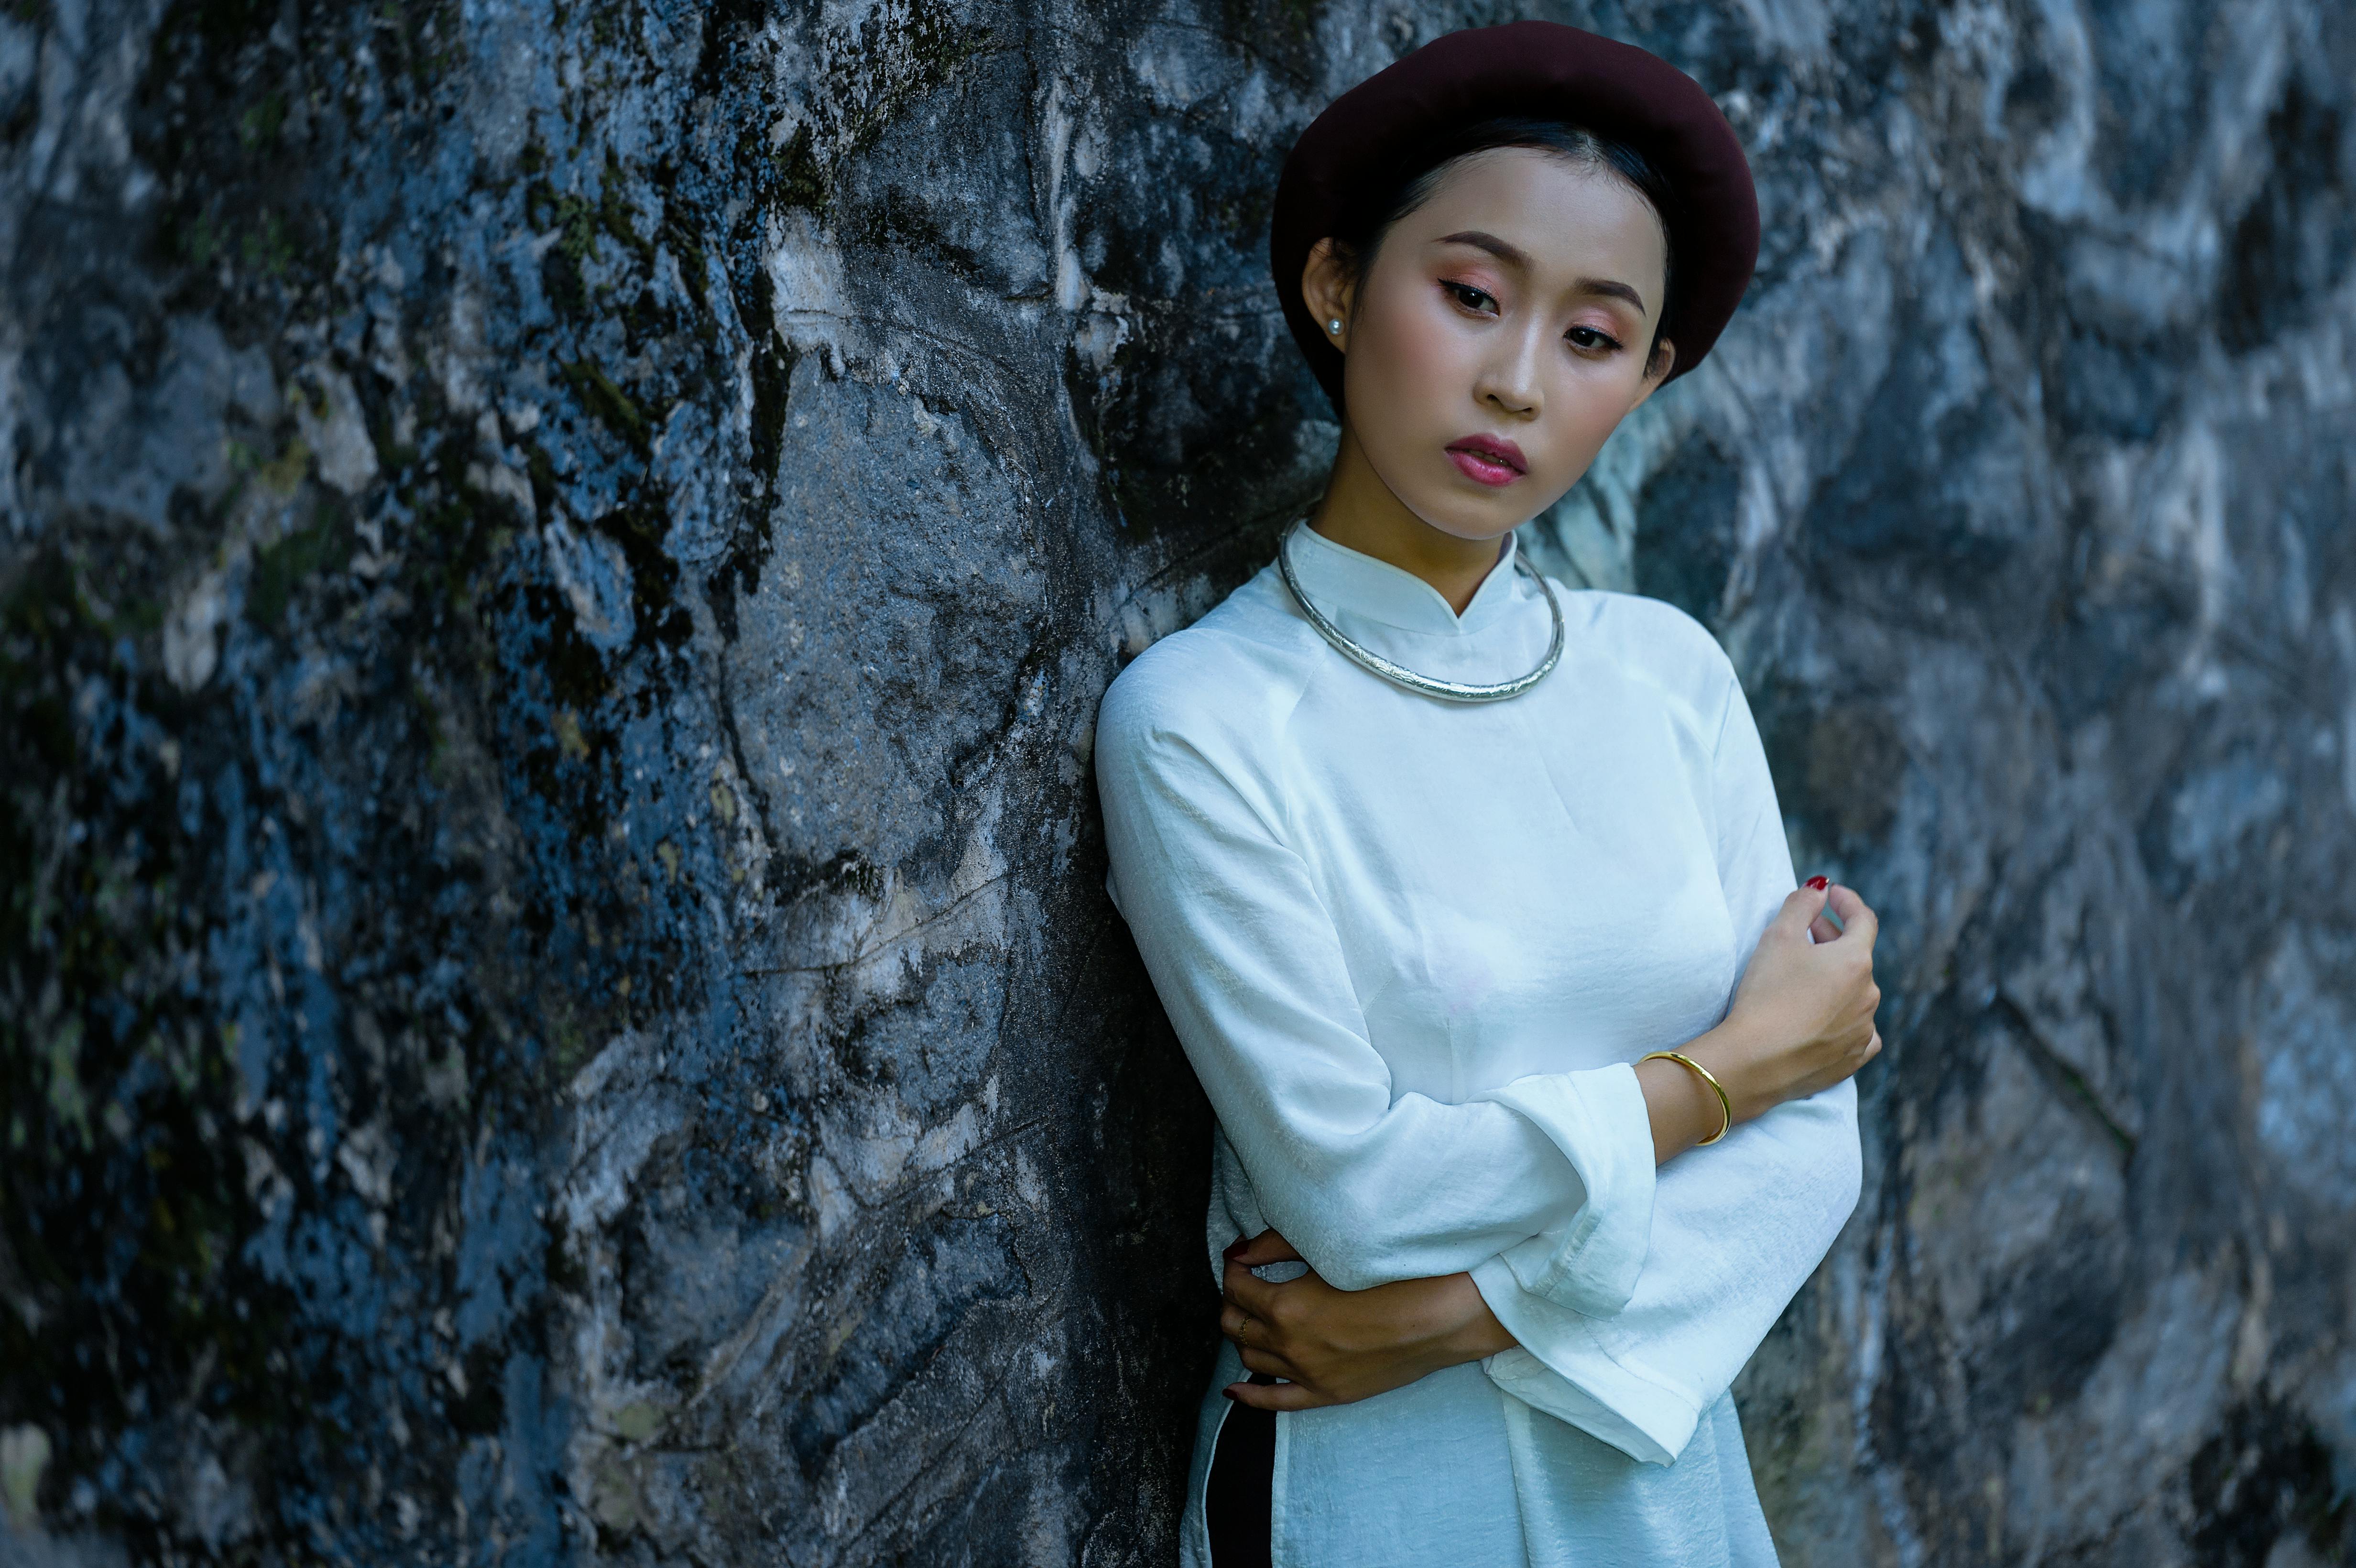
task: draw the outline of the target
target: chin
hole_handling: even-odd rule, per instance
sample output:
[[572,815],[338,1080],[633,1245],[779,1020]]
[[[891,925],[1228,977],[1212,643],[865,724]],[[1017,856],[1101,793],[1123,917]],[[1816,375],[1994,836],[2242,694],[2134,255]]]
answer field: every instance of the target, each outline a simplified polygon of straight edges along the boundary
[[1474,542],[1498,539],[1528,519],[1524,517],[1509,521],[1492,517],[1474,519],[1417,508],[1417,516],[1430,526],[1441,532],[1461,539]]
[[1462,494],[1471,484],[1461,480],[1435,493],[1402,497],[1419,518],[1436,529],[1462,540],[1476,541],[1497,539],[1526,523],[1559,499],[1560,492],[1546,496],[1526,475],[1511,485],[1473,495]]

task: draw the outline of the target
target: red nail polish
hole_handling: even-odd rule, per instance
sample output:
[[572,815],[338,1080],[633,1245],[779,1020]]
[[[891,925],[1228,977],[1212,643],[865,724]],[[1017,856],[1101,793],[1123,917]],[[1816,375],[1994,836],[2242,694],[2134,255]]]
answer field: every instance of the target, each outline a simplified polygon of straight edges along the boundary
[[1815,891],[1826,891],[1828,886],[1828,879],[1821,874],[1809,879],[1805,885],[1809,888]]

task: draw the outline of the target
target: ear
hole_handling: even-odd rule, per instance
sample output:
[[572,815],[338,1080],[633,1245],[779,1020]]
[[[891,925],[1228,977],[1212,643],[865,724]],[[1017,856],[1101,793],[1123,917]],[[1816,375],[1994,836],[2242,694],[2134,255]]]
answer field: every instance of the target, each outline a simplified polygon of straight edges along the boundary
[[1646,369],[1639,393],[1627,411],[1632,413],[1653,395],[1665,381],[1676,365],[1676,347],[1673,341],[1664,338],[1658,342],[1654,362]]
[[[1301,286],[1304,304],[1335,350],[1345,350],[1351,325],[1355,284],[1346,255],[1331,237],[1318,240],[1305,262]],[[1341,323],[1338,332],[1333,328],[1335,322]]]

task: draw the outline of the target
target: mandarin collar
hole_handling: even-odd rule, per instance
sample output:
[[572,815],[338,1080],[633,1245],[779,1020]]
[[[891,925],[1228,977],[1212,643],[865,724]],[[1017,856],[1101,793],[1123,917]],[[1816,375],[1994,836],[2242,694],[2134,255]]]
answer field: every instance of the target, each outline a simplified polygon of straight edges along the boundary
[[1288,550],[1299,581],[1323,613],[1344,626],[1353,619],[1402,631],[1442,637],[1469,637],[1478,635],[1536,593],[1521,582],[1515,568],[1516,535],[1507,533],[1498,560],[1486,574],[1461,617],[1435,588],[1411,572],[1331,540],[1309,527],[1304,518],[1290,528],[1280,547]]

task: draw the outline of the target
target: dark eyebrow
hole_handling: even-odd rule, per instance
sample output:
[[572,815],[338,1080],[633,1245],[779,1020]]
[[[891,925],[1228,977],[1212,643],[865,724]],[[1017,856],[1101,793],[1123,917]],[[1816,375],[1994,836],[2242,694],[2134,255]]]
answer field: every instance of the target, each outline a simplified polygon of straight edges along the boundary
[[1468,245],[1487,251],[1508,264],[1524,267],[1528,266],[1529,259],[1526,253],[1506,240],[1484,231],[1472,230],[1453,233],[1442,237],[1439,242]]
[[1646,314],[1646,307],[1640,293],[1632,285],[1616,280],[1584,278],[1578,281],[1575,288],[1581,293],[1622,299],[1633,306],[1641,316]]
[[[1439,242],[1468,245],[1487,251],[1507,264],[1526,269],[1530,260],[1525,252],[1506,240],[1484,231],[1468,230],[1442,236]],[[1581,293],[1622,299],[1633,306],[1641,315],[1646,313],[1646,307],[1640,292],[1626,283],[1610,279],[1582,278],[1577,282],[1576,288]]]

